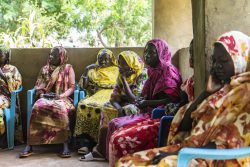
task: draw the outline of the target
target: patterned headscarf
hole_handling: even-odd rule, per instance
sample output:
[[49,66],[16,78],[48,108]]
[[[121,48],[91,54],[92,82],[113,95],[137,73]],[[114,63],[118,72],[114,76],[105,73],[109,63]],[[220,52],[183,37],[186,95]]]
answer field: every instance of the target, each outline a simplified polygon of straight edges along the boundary
[[151,44],[153,44],[156,48],[159,58],[160,62],[157,66],[156,68],[148,67],[148,79],[145,84],[142,92],[142,96],[147,96],[148,99],[154,99],[156,94],[163,91],[167,94],[174,99],[178,99],[180,94],[180,86],[182,82],[182,80],[179,72],[176,67],[174,67],[171,63],[171,52],[169,48],[167,43],[163,40],[159,39],[155,39],[148,41],[146,45]]
[[45,91],[47,91],[51,89],[54,84],[57,80],[59,76],[59,74],[62,70],[60,69],[65,69],[65,66],[68,60],[67,52],[66,51],[64,47],[58,46],[59,47],[55,47],[52,49],[57,48],[59,49],[60,63],[60,65],[58,66],[54,66],[49,64],[49,58],[47,61],[47,65],[42,68],[39,75],[37,80],[36,83],[36,89],[38,90],[43,89],[41,90],[45,89]]
[[106,54],[110,56],[111,62],[115,65],[117,65],[117,60],[113,54],[113,52],[111,50],[107,49],[102,49],[98,52],[97,57],[96,65],[97,63],[98,65],[98,59],[101,55]]
[[7,60],[6,64],[9,64],[11,58],[10,49],[5,47],[5,46],[0,45],[0,54],[4,54],[5,55]]
[[217,41],[214,43],[221,43],[225,48],[229,54],[232,58],[234,63],[235,74],[239,74],[245,72],[247,69],[247,63],[250,57],[250,37],[241,32],[237,31],[231,31],[226,33],[225,33],[219,37]]
[[[221,35],[215,43],[221,43],[225,48],[229,54],[232,58],[234,64],[235,74],[232,78],[231,83],[235,84],[236,79],[238,75],[247,71],[247,66],[249,62],[250,58],[250,37],[241,32],[237,31],[231,31],[225,33]],[[223,87],[223,88],[216,92],[211,98],[209,102],[211,106],[217,105],[218,106],[223,102],[225,95],[229,92],[225,91],[225,87]]]
[[130,77],[126,78],[126,79],[129,84],[134,83],[136,78],[141,74],[144,67],[144,64],[142,60],[135,52],[131,51],[124,51],[119,54],[121,56],[122,56],[130,68],[132,68],[135,72],[135,74],[132,74]]

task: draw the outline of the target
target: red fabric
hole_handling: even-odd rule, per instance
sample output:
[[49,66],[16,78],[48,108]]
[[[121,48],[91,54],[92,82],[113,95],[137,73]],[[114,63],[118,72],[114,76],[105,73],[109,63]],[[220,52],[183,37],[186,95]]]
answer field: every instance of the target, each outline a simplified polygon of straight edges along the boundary
[[160,122],[160,119],[145,119],[140,121],[139,121],[135,124],[130,124],[121,128],[113,133],[110,140],[109,145],[109,160],[110,166],[114,166],[115,162],[120,158],[125,155],[134,153],[140,151],[153,148],[157,146],[157,141]]

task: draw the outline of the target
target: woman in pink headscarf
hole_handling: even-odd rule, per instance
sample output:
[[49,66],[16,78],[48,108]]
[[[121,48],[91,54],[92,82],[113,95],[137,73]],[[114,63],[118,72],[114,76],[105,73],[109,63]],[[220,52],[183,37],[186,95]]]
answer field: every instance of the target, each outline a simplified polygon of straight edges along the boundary
[[179,72],[171,63],[171,53],[167,43],[160,39],[153,39],[148,42],[145,47],[144,54],[144,59],[147,66],[148,72],[148,79],[145,84],[142,93],[141,98],[136,101],[136,103],[141,113],[137,115],[129,116],[118,118],[113,119],[109,124],[109,130],[107,140],[107,144],[109,141],[108,153],[107,155],[110,162],[110,166],[114,166],[114,164],[121,156],[141,150],[152,148],[156,146],[157,137],[160,121],[159,119],[151,119],[151,113],[152,109],[158,107],[162,107],[169,103],[178,103],[180,99],[180,86],[182,82],[181,77]]

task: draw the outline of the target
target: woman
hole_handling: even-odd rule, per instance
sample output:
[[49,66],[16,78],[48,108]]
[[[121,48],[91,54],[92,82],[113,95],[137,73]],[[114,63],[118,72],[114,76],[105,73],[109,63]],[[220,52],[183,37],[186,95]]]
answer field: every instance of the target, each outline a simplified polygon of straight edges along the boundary
[[[77,110],[77,116],[75,130],[75,135],[78,136],[84,134],[84,139],[86,143],[97,142],[98,132],[100,123],[100,119],[103,105],[109,101],[111,94],[116,83],[117,78],[119,73],[119,71],[116,65],[117,63],[115,58],[110,50],[106,49],[102,49],[98,52],[97,59],[97,63],[87,66],[79,82],[79,84],[82,89],[86,89],[87,93],[87,98],[86,98],[79,102]],[[79,153],[85,153],[89,151],[88,147],[84,147],[78,150]]]
[[[119,161],[118,166],[134,165],[141,165],[145,166],[158,163],[161,160],[157,166],[176,166],[177,154],[180,149],[184,147],[205,147],[221,149],[222,148],[237,148],[249,146],[249,125],[248,121],[250,109],[250,71],[249,55],[250,51],[250,38],[241,32],[231,31],[220,36],[214,45],[213,64],[206,91],[200,95],[188,109],[181,108],[176,115],[173,120],[168,138],[168,146],[141,152],[121,158]],[[190,165],[203,166],[242,166],[247,163],[246,161],[249,157],[232,160],[221,161],[201,160],[202,159],[192,160]],[[142,157],[141,155],[147,155]]]
[[140,97],[141,92],[144,82],[147,77],[145,70],[143,70],[144,64],[140,57],[136,53],[132,51],[124,51],[119,54],[118,59],[119,74],[116,85],[111,96],[110,103],[112,104],[106,103],[102,110],[101,115],[101,119],[99,131],[98,143],[96,147],[94,148],[92,152],[80,158],[80,160],[86,161],[95,160],[104,160],[106,152],[106,147],[105,149],[106,144],[107,126],[110,120],[118,116],[121,116],[134,114],[138,111],[136,106],[132,105],[135,101],[136,98]]
[[64,147],[63,152],[59,155],[62,157],[70,157],[70,153],[68,147],[68,140],[70,132],[69,129],[69,116],[71,112],[74,108],[72,101],[69,96],[73,94],[75,87],[75,74],[71,64],[67,64],[68,58],[66,54],[66,50],[62,47],[55,47],[51,49],[47,64],[41,70],[38,76],[35,87],[36,91],[37,99],[38,99],[33,106],[32,112],[30,120],[30,128],[28,132],[28,144],[24,150],[20,155],[20,158],[28,157],[33,153],[32,149],[32,145],[47,144],[55,144],[64,143]]
[[[6,148],[7,145],[6,140],[6,132],[4,116],[3,110],[8,107],[10,107],[11,99],[11,92],[17,89],[21,86],[22,82],[22,79],[20,74],[18,70],[15,66],[9,64],[10,58],[9,52],[8,50],[4,48],[0,48],[0,99],[0,148]],[[16,128],[15,138],[17,141],[22,142],[22,136],[21,117],[20,112],[19,99],[18,101],[16,115],[15,114],[16,121],[15,130]]]
[[131,117],[115,118],[117,119],[112,120],[109,126],[110,131],[120,128],[112,134],[111,139],[107,138],[107,143],[109,140],[109,156],[110,166],[114,166],[116,160],[124,155],[145,149],[154,148],[152,147],[156,146],[157,137],[160,121],[159,119],[151,119],[151,112],[153,108],[159,107],[163,107],[169,103],[178,103],[180,100],[180,87],[182,82],[181,77],[179,72],[171,63],[171,53],[167,43],[160,39],[153,39],[146,44],[144,52],[144,60],[147,65],[148,73],[148,79],[145,84],[142,93],[142,101],[140,98],[137,102],[138,106],[141,110],[141,114]]
[[[194,100],[194,77],[193,75],[189,77],[181,86],[181,90],[185,92],[187,95],[189,103],[190,102]],[[190,55],[189,60],[189,64],[190,68],[194,69],[192,68],[194,68],[193,59],[193,39],[190,43],[189,48],[189,53]]]

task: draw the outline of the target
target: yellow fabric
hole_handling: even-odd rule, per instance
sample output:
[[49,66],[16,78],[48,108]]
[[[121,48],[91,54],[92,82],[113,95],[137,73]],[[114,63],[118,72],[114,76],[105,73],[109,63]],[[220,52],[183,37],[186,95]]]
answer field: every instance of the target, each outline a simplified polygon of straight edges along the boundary
[[140,57],[134,52],[132,51],[124,51],[119,54],[120,55],[124,58],[124,59],[130,68],[132,68],[135,72],[135,74],[132,74],[130,77],[126,78],[126,79],[129,84],[134,83],[135,79],[141,74],[144,67],[144,64]]
[[117,58],[114,56],[112,51],[108,49],[101,49],[98,53],[97,55],[97,59],[96,63],[98,66],[98,60],[99,56],[103,55],[101,54],[106,54],[110,56],[111,61],[113,65],[117,66]]
[[[112,113],[116,113],[115,109],[111,107],[107,107],[105,108],[103,107],[105,103],[109,101],[112,91],[112,89],[103,89],[98,91],[93,95],[79,102],[77,110],[77,117],[75,131],[75,135],[87,134],[96,142],[97,142],[101,116],[101,112],[106,112],[112,115]],[[118,115],[117,114],[114,116],[112,116],[112,118]],[[96,111],[100,110],[99,111],[99,112]]]
[[116,83],[117,75],[118,77],[119,73],[118,67],[114,66],[108,66],[110,67],[101,68],[91,69],[88,73],[88,75],[90,82],[97,84],[97,86],[102,87],[107,87],[107,85],[115,85]]

